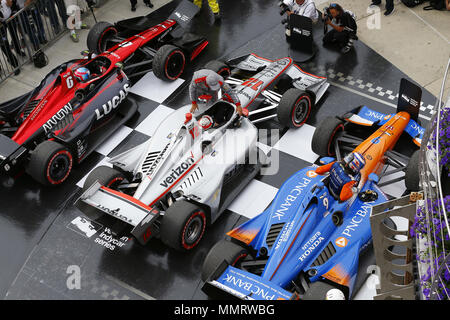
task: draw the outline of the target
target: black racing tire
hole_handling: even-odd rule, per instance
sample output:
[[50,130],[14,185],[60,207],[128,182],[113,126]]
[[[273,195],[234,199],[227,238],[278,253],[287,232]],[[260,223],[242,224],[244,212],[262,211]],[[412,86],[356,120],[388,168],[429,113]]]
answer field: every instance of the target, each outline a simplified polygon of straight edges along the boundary
[[405,177],[405,182],[406,188],[410,191],[419,191],[420,189],[420,185],[419,164],[419,150],[417,150],[411,155],[410,159],[406,168]]
[[180,200],[171,205],[166,211],[162,219],[160,227],[160,237],[162,242],[166,245],[174,249],[181,251],[188,251],[194,249],[202,239],[207,226],[207,217],[205,211],[198,206],[190,202],[184,200]]
[[313,105],[312,99],[310,95],[306,92],[302,90],[295,88],[289,88],[283,95],[278,106],[277,111],[278,120],[281,125],[285,127],[292,128],[298,128],[302,126],[308,119],[312,109]]
[[322,157],[329,156],[335,156],[334,145],[336,136],[340,131],[344,131],[344,122],[336,117],[327,117],[322,121],[316,129],[313,136],[311,144],[312,150],[317,154]]
[[94,169],[87,177],[83,185],[83,192],[84,192],[97,181],[102,185],[113,189],[125,179],[125,175],[117,169],[106,166],[99,166]]
[[224,261],[229,265],[239,267],[239,263],[248,255],[248,251],[243,247],[233,242],[223,239],[215,244],[210,250],[205,258],[202,269],[201,277],[202,281],[206,282],[213,272],[216,271],[223,262]]
[[30,159],[26,167],[26,172],[34,179],[43,185],[54,186],[62,184],[69,176],[72,170],[74,160],[70,150],[63,145],[54,141],[48,140],[39,144],[31,153]]
[[177,79],[181,76],[184,71],[186,64],[186,58],[185,54],[183,50],[173,45],[164,45],[158,49],[154,56],[152,69],[156,77],[162,80],[167,81],[173,81]]
[[218,60],[212,60],[205,64],[204,69],[207,69],[217,73],[225,79],[229,77],[231,74],[231,70],[229,66],[223,62]]
[[87,39],[87,46],[90,51],[96,54],[100,54],[110,48],[105,48],[106,40],[110,39],[116,35],[118,31],[111,23],[102,21],[95,24],[90,30]]
[[[87,177],[83,185],[82,193],[86,192],[89,187],[90,187],[97,181],[103,186],[114,189],[119,184],[126,178],[123,173],[113,168],[106,166],[100,166],[92,170]],[[107,215],[98,210],[86,204],[81,203],[81,208],[88,218],[95,221],[99,221],[99,219]]]

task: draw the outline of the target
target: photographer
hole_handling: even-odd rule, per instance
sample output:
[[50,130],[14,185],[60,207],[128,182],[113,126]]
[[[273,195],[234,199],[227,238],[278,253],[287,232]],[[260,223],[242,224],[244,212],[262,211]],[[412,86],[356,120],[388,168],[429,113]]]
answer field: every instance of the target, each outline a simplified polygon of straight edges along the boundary
[[313,0],[283,0],[280,5],[283,9],[282,13],[286,12],[288,16],[295,14],[307,17],[311,19],[315,24],[318,20],[319,16],[315,4]]
[[[348,53],[353,46],[353,41],[357,39],[356,33],[357,31],[357,25],[355,20],[352,14],[348,11],[344,11],[340,5],[336,4],[332,4],[327,8],[325,8],[322,18],[324,22],[325,26],[325,34],[323,40],[323,44],[326,45],[334,44],[341,48],[341,53]],[[333,27],[331,31],[327,31],[329,26]]]

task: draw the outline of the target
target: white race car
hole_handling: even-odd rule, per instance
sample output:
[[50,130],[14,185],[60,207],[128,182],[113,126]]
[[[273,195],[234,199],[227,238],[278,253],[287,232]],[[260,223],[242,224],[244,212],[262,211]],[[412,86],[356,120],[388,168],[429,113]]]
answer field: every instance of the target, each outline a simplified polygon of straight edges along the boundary
[[[233,88],[240,97],[245,116],[239,116],[236,111],[236,106],[228,101],[219,100],[203,113],[193,115],[189,112],[190,104],[173,112],[162,122],[148,141],[111,159],[112,167],[100,166],[93,170],[86,179],[81,197],[77,201],[77,205],[88,217],[110,228],[112,232],[118,234],[131,229],[131,233],[141,244],[145,244],[153,237],[158,237],[168,246],[181,250],[190,250],[200,242],[208,225],[213,223],[239,193],[260,171],[262,165],[268,163],[266,156],[258,147],[258,131],[250,118],[257,110],[249,111],[249,107],[256,100],[262,108],[275,109],[279,113],[290,115],[286,118],[278,117],[283,127],[291,127],[296,120],[295,113],[299,106],[298,99],[290,99],[291,103],[279,103],[286,97],[268,89],[283,74],[292,67],[299,83],[298,74],[299,70],[288,57],[269,63],[251,77],[259,84],[257,90],[248,86],[245,81],[231,78],[231,81],[238,82]],[[316,88],[329,87],[325,80],[318,78]],[[305,91],[295,88],[300,97],[305,96]],[[250,55],[250,63],[256,56]],[[292,95],[292,90],[285,93]],[[217,65],[217,61],[209,66]],[[260,99],[268,99],[265,103]],[[266,115],[266,119],[274,118]],[[242,63],[249,63],[242,59]],[[258,122],[261,118],[252,121]]]

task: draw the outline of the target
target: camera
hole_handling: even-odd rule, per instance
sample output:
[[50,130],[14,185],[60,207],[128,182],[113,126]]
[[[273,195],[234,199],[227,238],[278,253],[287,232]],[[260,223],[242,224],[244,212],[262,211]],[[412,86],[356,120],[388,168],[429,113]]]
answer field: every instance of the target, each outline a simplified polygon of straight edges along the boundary
[[325,7],[323,10],[324,17],[323,15],[322,20],[324,22],[328,20],[332,20],[333,18],[331,14],[330,9],[329,7]]
[[95,0],[85,0],[88,6],[91,7],[95,7],[97,5],[97,1]]
[[281,7],[280,15],[282,15],[286,13],[288,10],[289,12],[289,8],[285,3],[284,5],[283,1],[280,1],[278,5],[280,7]]

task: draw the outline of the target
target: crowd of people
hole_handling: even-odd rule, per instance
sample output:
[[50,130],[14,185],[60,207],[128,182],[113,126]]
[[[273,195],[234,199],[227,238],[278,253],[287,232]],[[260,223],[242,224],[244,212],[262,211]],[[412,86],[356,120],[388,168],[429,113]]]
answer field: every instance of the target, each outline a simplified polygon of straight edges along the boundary
[[[69,23],[69,14],[68,9],[71,5],[75,5],[83,7],[82,1],[72,0],[0,0],[0,45],[3,56],[8,63],[13,67],[16,75],[20,73],[19,65],[20,59],[27,57],[26,50],[32,56],[41,49],[43,45],[47,44],[50,38],[54,38],[66,29],[70,29],[70,37],[74,42],[78,42],[78,35],[75,29],[85,29],[89,27],[81,21],[77,23]],[[2,72],[2,67],[0,63],[0,76]],[[45,25],[49,26],[46,31]],[[83,1],[85,7],[87,2]]]
[[[75,42],[79,41],[77,30],[90,28],[79,19],[75,22],[75,17],[82,17],[67,10],[75,5],[83,10],[92,5],[93,1],[83,0],[0,0],[0,45],[3,57],[13,68],[16,74],[20,74],[19,59],[27,57],[24,50],[27,43],[33,53],[38,52],[48,41],[47,36],[59,35],[66,27],[70,31],[69,36]],[[343,53],[347,53],[352,49],[354,41],[357,40],[357,27],[355,15],[350,11],[343,8],[338,3],[333,3],[320,14],[314,0],[282,0],[282,4],[288,17],[293,14],[310,18],[314,24],[322,21],[330,30],[325,33],[323,40],[324,46],[338,46]],[[207,1],[217,23],[221,18],[218,0],[189,0],[201,8],[203,1]],[[430,4],[450,10],[450,0],[431,0]],[[394,11],[394,0],[386,0],[384,15],[389,17]],[[47,17],[53,33],[46,32],[43,20]],[[370,7],[378,7],[382,6],[382,0],[372,0]],[[139,0],[130,0],[131,11],[135,11]],[[152,0],[143,0],[144,5],[153,9]]]

